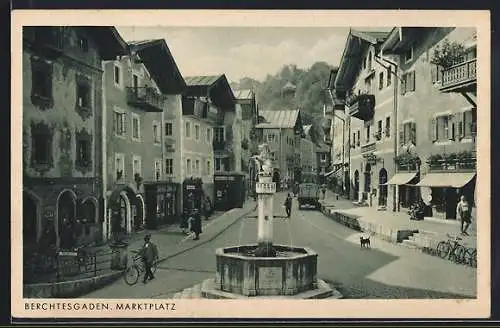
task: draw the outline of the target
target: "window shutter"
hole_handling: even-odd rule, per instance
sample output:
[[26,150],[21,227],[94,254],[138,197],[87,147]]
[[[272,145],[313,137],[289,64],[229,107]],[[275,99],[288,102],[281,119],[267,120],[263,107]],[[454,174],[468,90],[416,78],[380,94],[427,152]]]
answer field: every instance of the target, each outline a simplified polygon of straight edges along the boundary
[[438,78],[437,80],[438,69],[437,66],[433,64],[432,66],[431,64],[431,82],[433,83],[437,82]]
[[448,136],[447,136],[449,140],[454,140],[454,123],[453,117],[454,116],[450,115],[448,117]]
[[404,145],[405,141],[404,126],[403,124],[399,124],[399,143],[400,147]]
[[455,119],[457,126],[457,135],[458,139],[464,138],[463,137],[465,132],[464,125],[465,116],[464,113],[456,113],[455,115]]
[[410,82],[410,86],[409,91],[415,91],[415,71],[413,71],[409,74]]
[[432,118],[430,121],[430,125],[429,129],[430,133],[431,141],[434,142],[437,140],[437,123],[436,118]]
[[405,73],[402,77],[401,81],[400,82],[400,94],[403,95],[406,93],[406,89],[405,91],[406,85],[406,75]]
[[416,123],[414,122],[412,123],[411,123],[412,139],[413,144],[416,145],[417,135],[416,127]]
[[476,108],[472,108],[472,124],[471,131],[473,136],[475,136],[477,133],[477,110]]

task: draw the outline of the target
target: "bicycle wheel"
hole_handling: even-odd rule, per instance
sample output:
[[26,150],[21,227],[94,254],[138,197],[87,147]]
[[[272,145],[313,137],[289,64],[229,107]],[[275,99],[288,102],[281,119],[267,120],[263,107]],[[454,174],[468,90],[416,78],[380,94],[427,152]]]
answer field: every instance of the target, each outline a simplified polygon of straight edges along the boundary
[[436,249],[437,253],[437,254],[439,257],[445,259],[448,254],[450,250],[451,246],[448,242],[446,242],[442,241],[441,243],[440,241]]
[[133,285],[137,283],[140,274],[139,269],[136,264],[132,266],[128,267],[125,272],[124,275],[125,282],[129,285]]
[[470,264],[473,268],[477,268],[477,249],[473,249]]
[[452,256],[452,260],[456,263],[459,264],[464,262],[464,257],[466,249],[462,245],[458,245],[453,252]]
[[472,262],[473,250],[472,248],[467,248],[465,251],[464,255],[464,259],[463,263],[472,266]]

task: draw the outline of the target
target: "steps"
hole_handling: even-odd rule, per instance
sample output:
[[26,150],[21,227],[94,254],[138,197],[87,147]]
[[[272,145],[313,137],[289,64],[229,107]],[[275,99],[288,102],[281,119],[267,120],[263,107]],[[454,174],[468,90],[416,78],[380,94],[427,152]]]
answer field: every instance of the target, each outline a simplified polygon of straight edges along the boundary
[[174,294],[173,299],[200,299],[202,298],[201,289],[201,284],[197,284],[192,287],[188,288]]

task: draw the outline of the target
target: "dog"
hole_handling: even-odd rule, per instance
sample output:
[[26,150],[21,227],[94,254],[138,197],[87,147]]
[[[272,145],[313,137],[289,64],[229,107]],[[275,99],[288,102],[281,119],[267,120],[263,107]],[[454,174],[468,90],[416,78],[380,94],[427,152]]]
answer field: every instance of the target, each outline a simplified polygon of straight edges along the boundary
[[370,242],[370,238],[369,236],[365,238],[362,236],[360,236],[360,242],[361,248],[371,248]]

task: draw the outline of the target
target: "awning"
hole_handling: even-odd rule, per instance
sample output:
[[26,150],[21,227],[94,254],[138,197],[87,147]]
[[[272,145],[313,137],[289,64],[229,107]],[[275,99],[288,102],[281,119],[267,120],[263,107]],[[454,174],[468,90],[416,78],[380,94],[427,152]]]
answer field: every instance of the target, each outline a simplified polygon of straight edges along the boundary
[[341,166],[338,167],[333,169],[333,170],[329,172],[324,174],[325,177],[327,177],[339,171],[343,168],[343,167],[342,163]]
[[442,187],[461,188],[469,182],[474,178],[476,174],[475,172],[463,173],[430,173],[424,176],[421,180],[416,186],[438,187]]
[[402,185],[406,184],[416,177],[417,173],[415,172],[410,173],[406,172],[407,173],[398,173],[393,176],[387,183],[381,185]]

